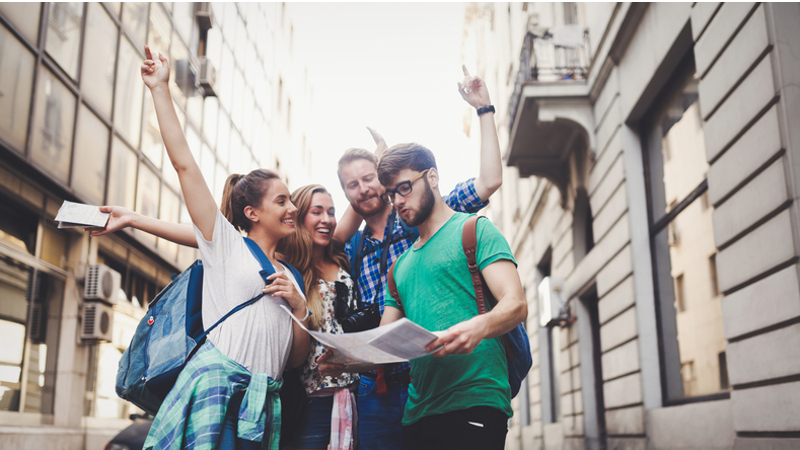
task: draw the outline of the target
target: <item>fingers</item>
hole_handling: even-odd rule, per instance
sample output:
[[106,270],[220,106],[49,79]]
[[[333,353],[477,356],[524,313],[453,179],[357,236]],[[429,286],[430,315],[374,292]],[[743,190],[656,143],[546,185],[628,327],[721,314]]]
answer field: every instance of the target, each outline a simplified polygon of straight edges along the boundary
[[470,75],[468,70],[466,66],[467,65],[462,64],[462,70],[465,77],[469,77]]
[[147,60],[151,60],[153,59],[152,56],[149,46],[145,45],[144,47],[145,51],[145,55]]
[[98,207],[100,211],[101,212],[108,213],[112,213],[113,211],[113,206],[100,206]]
[[158,56],[161,63],[166,66],[167,64],[167,59],[159,52]]

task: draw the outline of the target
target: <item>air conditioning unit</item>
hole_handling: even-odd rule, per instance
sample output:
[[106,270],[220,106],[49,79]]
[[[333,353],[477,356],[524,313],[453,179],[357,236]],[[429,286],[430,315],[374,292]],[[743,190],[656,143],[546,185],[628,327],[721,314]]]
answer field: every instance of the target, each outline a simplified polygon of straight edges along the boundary
[[112,341],[114,311],[112,307],[101,303],[84,303],[82,314],[81,340],[94,341]]
[[212,28],[213,24],[213,14],[210,2],[195,2],[194,14],[201,32]]
[[559,278],[549,277],[545,277],[540,283],[538,287],[538,299],[540,326],[547,327],[559,322],[563,319],[560,315],[560,311],[564,307],[566,303],[563,297],[564,285],[564,280]]
[[87,272],[84,289],[84,299],[89,300],[101,300],[110,304],[115,304],[117,301],[117,294],[121,284],[121,275],[117,272],[102,264],[90,265]]
[[198,61],[199,68],[198,71],[198,85],[203,91],[205,97],[212,96],[216,96],[215,92],[216,76],[216,71],[211,61],[206,57],[200,57]]

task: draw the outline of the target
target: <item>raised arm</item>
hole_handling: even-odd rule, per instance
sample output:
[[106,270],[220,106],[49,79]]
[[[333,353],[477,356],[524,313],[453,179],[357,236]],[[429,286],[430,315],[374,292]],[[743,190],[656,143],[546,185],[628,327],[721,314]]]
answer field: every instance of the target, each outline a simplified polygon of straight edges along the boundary
[[146,59],[141,67],[141,73],[144,83],[151,91],[161,135],[170,161],[177,172],[187,208],[193,222],[207,240],[211,240],[217,215],[217,206],[199,167],[191,152],[175,112],[168,85],[169,75],[169,68],[167,60],[159,53],[158,58],[154,59],[150,51],[149,47],[145,46]]
[[[487,112],[479,116],[481,140],[480,165],[479,174],[474,183],[476,191],[483,202],[487,201],[492,194],[498,190],[502,183],[502,163],[499,142],[495,123],[494,112]],[[458,83],[459,92],[464,100],[476,109],[485,106],[491,105],[488,89],[480,77],[470,75],[466,67],[462,65],[464,79]]]
[[[333,238],[345,244],[357,232],[363,220],[359,214],[355,212],[352,206],[348,205],[342,217],[338,222]],[[376,149],[374,153],[379,160],[383,152],[387,149],[387,145],[383,137],[373,128],[367,127],[376,145]]]
[[481,271],[488,287],[498,302],[492,310],[485,314],[481,314],[451,327],[447,330],[435,341],[428,345],[427,350],[431,351],[439,346],[445,346],[433,356],[439,357],[451,354],[470,354],[483,339],[488,339],[500,336],[510,331],[527,318],[527,305],[518,273],[515,264],[508,260],[499,260],[487,266]]
[[120,206],[101,206],[99,211],[110,213],[109,220],[105,228],[86,228],[87,231],[91,231],[91,236],[100,236],[120,230],[128,227],[140,230],[175,243],[186,246],[197,248],[197,240],[191,225],[173,223],[145,216]]

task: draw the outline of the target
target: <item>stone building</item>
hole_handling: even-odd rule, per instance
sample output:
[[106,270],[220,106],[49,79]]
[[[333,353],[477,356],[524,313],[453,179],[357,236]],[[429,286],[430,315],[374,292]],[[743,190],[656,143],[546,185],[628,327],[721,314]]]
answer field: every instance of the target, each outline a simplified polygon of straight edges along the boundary
[[[171,93],[191,147],[216,198],[220,198],[225,177],[260,167],[281,169],[293,184],[307,183],[309,167],[300,163],[311,158],[301,118],[310,106],[311,86],[305,64],[293,55],[294,27],[290,5],[245,3],[4,3],[0,3],[0,337],[0,448],[101,448],[110,437],[130,423],[129,415],[139,411],[116,396],[114,389],[118,360],[151,298],[196,257],[196,251],[130,231],[94,239],[81,231],[58,228],[53,220],[63,201],[122,205],[147,215],[177,222],[189,222],[174,172],[165,155],[151,101],[138,73],[146,43],[170,59],[172,70]],[[109,268],[106,285],[99,292],[87,273],[100,263]]]
[[800,193],[800,5],[796,3],[709,3],[501,3],[468,7],[464,46],[493,90],[507,170],[499,198],[493,201],[491,215],[513,245],[529,304],[528,327],[535,363],[526,387],[513,402],[515,410],[507,448],[645,449],[704,448],[796,448],[800,446],[800,211],[795,201]]

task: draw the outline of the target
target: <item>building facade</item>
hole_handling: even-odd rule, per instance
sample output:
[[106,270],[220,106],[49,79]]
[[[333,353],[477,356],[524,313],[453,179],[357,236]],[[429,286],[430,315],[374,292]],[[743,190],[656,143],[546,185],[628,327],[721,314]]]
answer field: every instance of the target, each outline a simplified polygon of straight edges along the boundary
[[535,360],[526,386],[516,399],[507,447],[560,449],[797,448],[800,444],[800,264],[800,210],[795,202],[800,192],[800,59],[800,6],[796,3],[500,3],[468,7],[464,45],[494,90],[507,168],[499,199],[492,201],[492,217],[507,236],[518,261],[531,312],[527,323]]
[[[0,334],[5,342],[0,349],[0,448],[101,448],[108,439],[130,423],[129,415],[141,411],[117,398],[114,389],[117,364],[150,300],[171,278],[194,260],[197,252],[132,230],[92,239],[83,231],[59,229],[53,220],[63,201],[120,205],[149,216],[176,222],[190,223],[175,175],[163,148],[152,103],[139,74],[145,43],[168,58],[172,67],[171,93],[191,148],[218,202],[226,176],[260,167],[279,169],[293,185],[308,182],[310,150],[305,144],[303,123],[294,119],[309,110],[313,92],[306,67],[293,53],[294,29],[290,5],[245,3],[125,3],[0,3]],[[112,275],[102,301],[84,299],[98,289],[87,282],[99,263],[119,274],[117,289]],[[88,310],[105,311],[110,322],[94,324]]]

